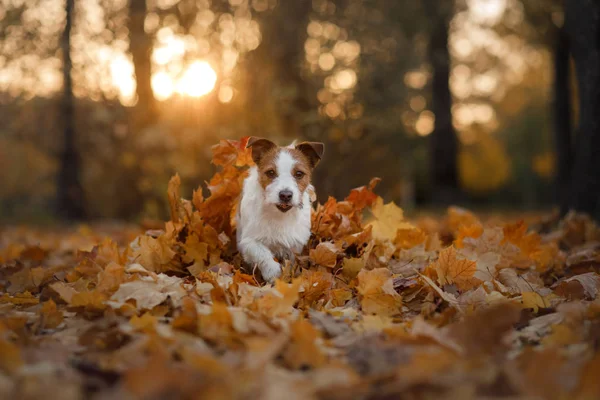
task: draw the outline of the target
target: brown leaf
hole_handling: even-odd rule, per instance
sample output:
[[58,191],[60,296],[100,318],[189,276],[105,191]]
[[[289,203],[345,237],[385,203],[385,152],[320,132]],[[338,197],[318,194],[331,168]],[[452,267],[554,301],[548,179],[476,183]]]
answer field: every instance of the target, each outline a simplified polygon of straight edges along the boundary
[[337,261],[337,254],[339,250],[333,242],[323,242],[318,244],[316,248],[310,250],[310,257],[314,264],[319,265],[330,268],[335,268]]

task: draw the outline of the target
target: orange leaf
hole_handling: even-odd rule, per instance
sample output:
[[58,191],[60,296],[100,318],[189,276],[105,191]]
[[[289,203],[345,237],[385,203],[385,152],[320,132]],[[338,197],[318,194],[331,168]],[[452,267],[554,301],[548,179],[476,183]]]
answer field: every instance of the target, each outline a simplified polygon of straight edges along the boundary
[[316,248],[310,250],[310,258],[315,264],[330,268],[334,268],[336,264],[337,260],[337,254],[338,250],[336,246],[331,242],[323,242],[318,244]]
[[425,232],[418,228],[412,229],[403,229],[398,229],[394,242],[397,248],[402,249],[410,249],[425,242],[429,236]]
[[456,250],[451,246],[440,252],[438,260],[428,267],[435,271],[437,275],[437,280],[440,285],[452,284],[456,284],[457,288],[462,291],[470,289],[482,282],[474,276],[474,275],[477,270],[477,266],[476,262],[465,259],[461,259],[457,258]]

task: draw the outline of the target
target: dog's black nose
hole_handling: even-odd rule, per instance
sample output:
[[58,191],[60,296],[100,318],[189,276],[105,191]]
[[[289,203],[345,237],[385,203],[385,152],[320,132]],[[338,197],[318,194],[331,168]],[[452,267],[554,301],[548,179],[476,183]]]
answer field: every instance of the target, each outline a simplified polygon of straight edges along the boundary
[[293,192],[289,190],[283,190],[279,192],[279,199],[284,203],[290,203],[292,199],[293,195]]

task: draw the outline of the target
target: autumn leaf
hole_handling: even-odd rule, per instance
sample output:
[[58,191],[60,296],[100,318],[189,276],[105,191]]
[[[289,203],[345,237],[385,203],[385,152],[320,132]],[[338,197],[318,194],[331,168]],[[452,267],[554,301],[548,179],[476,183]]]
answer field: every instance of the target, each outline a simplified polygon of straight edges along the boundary
[[155,239],[149,236],[139,236],[139,248],[133,251],[133,255],[134,259],[150,271],[157,272],[161,272],[168,263],[170,263],[176,254],[171,248],[166,236],[163,235]]
[[291,324],[290,331],[290,343],[284,351],[283,356],[284,361],[291,369],[311,368],[315,368],[324,364],[326,360],[324,356],[316,344],[319,334],[317,330],[307,321],[303,319],[299,319]]
[[15,344],[4,339],[0,338],[0,369],[6,373],[14,373],[18,371],[24,363],[21,351]]
[[222,140],[216,145],[212,146],[212,153],[213,155],[212,160],[213,164],[220,166],[233,165],[240,167],[248,165],[253,165],[251,149],[246,148],[249,137],[243,137],[240,141],[232,140]]
[[337,254],[339,250],[333,242],[323,242],[318,244],[316,248],[310,250],[310,257],[315,265],[319,265],[330,268],[335,268],[337,261]]
[[57,327],[62,323],[64,318],[62,312],[58,310],[56,303],[52,300],[47,300],[49,301],[44,302],[41,309],[39,314],[40,318],[40,323],[43,328],[49,329],[53,329]]
[[398,249],[409,249],[414,247],[423,243],[427,240],[428,236],[425,232],[418,228],[410,229],[404,229],[397,229],[395,240],[394,238],[394,243]]
[[455,284],[459,290],[467,290],[472,288],[482,282],[474,276],[477,269],[477,264],[471,260],[457,258],[456,250],[452,247],[448,247],[440,252],[439,258],[427,268],[431,271],[434,271],[439,285],[446,285]]
[[375,186],[382,180],[379,178],[372,178],[368,186],[362,186],[351,190],[350,194],[346,197],[345,201],[353,204],[356,209],[361,210],[367,207],[372,206],[375,201],[379,198],[374,192]]
[[181,279],[176,277],[170,277],[164,274],[158,274],[156,280],[149,277],[142,277],[138,280],[121,284],[119,288],[110,298],[111,299],[105,303],[114,308],[118,308],[122,306],[129,300],[135,300],[136,306],[139,310],[150,310],[154,307],[160,304],[168,298],[176,305],[179,305],[180,301],[187,293],[182,286],[183,283]]
[[400,313],[401,297],[395,291],[393,287],[393,282],[391,272],[385,268],[380,268],[368,271],[362,269],[358,275],[358,283],[357,290],[361,297],[361,306],[364,313],[369,314],[374,314],[386,316],[394,315]]
[[292,311],[293,306],[299,298],[300,279],[296,279],[290,284],[277,280],[275,283],[274,291],[272,290],[267,292],[262,296],[252,302],[252,307],[270,317],[289,315]]
[[89,311],[94,313],[103,311],[107,307],[105,303],[107,297],[103,294],[95,290],[91,291],[79,292],[74,294],[69,305],[74,308],[79,308],[83,310]]
[[534,313],[538,312],[539,308],[548,308],[550,305],[549,301],[547,301],[545,297],[536,292],[527,291],[522,293],[522,300],[523,308],[529,308],[533,309]]
[[397,206],[393,201],[385,205],[382,198],[377,198],[371,208],[374,219],[366,225],[372,227],[372,233],[374,238],[380,240],[395,240],[398,229],[410,229],[414,228],[411,224],[405,221],[402,209]]

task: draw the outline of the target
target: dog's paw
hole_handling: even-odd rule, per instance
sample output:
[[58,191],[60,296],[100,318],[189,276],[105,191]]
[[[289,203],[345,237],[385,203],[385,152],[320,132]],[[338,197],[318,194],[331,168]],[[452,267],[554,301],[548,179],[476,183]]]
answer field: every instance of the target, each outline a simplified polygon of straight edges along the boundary
[[281,266],[277,261],[272,260],[267,263],[263,264],[260,269],[263,278],[266,282],[273,283],[276,279],[280,277],[282,272]]

